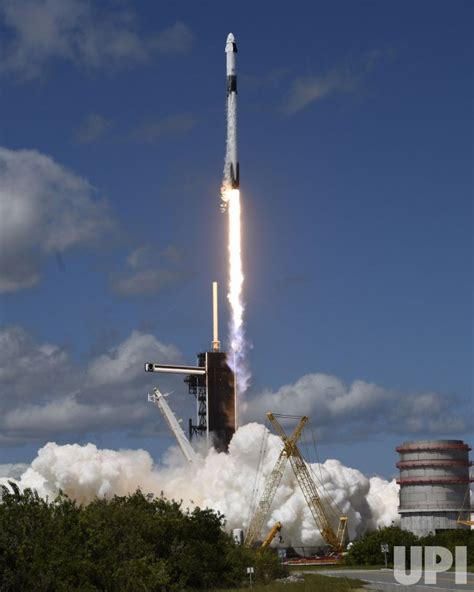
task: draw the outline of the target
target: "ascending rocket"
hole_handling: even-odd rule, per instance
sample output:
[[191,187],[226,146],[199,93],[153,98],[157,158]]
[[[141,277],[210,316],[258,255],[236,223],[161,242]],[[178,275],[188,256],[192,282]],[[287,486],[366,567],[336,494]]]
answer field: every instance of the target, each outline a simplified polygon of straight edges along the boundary
[[223,191],[222,193],[223,207],[224,210],[229,197],[226,193],[226,190],[239,188],[239,169],[237,143],[237,85],[236,62],[237,47],[233,33],[229,33],[225,46],[226,60],[227,88],[227,139]]

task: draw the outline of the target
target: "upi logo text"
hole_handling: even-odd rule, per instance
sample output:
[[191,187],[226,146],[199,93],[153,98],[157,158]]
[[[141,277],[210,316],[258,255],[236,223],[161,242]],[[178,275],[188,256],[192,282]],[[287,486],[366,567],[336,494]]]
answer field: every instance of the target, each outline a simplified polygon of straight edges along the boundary
[[[410,569],[407,573],[406,566],[406,546],[394,546],[394,576],[396,581],[403,585],[413,585],[419,582],[424,572],[424,584],[436,584],[438,573],[445,572],[449,570],[453,565],[453,555],[449,549],[439,546],[426,546],[424,554],[424,569],[422,564],[423,547],[419,546],[410,546]],[[455,553],[454,561],[455,571],[455,584],[467,584],[467,547],[463,546],[455,546]]]

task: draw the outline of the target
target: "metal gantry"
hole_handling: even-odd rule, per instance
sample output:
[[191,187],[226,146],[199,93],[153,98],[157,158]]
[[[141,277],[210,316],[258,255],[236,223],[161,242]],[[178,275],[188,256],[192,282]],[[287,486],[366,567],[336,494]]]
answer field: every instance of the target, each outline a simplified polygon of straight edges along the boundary
[[283,443],[283,448],[272,471],[266,480],[263,493],[250,522],[244,542],[248,546],[252,546],[257,539],[268,517],[276,491],[280,483],[288,460],[290,461],[295,477],[299,485],[316,524],[326,542],[337,554],[343,552],[347,525],[347,516],[338,516],[338,525],[335,531],[330,519],[331,506],[321,499],[314,481],[297,445],[297,441],[300,437],[304,427],[308,420],[307,416],[301,417],[291,436],[289,438],[273,413],[269,412],[267,416],[276,433],[281,439]]
[[148,394],[148,400],[156,404],[174,435],[181,450],[187,461],[191,463],[196,461],[197,457],[195,452],[180,425],[180,420],[178,420],[168,404],[166,400],[167,394],[163,394],[158,388],[154,388],[152,393]]
[[267,417],[284,443],[289,442],[288,449],[288,455],[293,471],[317,526],[326,542],[338,553],[342,552],[344,545],[344,541],[347,522],[347,517],[343,516],[339,517],[339,521],[337,531],[334,530],[329,517],[329,507],[322,501],[312,477],[297,445],[288,438],[283,428],[272,413],[268,413]]
[[266,480],[263,493],[255,511],[252,516],[246,533],[244,544],[251,547],[256,541],[268,517],[273,500],[282,478],[288,459],[291,454],[291,447],[296,444],[308,419],[307,417],[302,417],[295,428],[291,437],[286,439],[283,447],[272,471],[268,476]]

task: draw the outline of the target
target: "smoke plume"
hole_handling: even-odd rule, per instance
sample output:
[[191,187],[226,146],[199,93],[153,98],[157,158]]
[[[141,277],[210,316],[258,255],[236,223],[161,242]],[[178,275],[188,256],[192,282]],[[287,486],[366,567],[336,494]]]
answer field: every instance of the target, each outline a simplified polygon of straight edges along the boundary
[[[181,500],[186,507],[194,505],[213,508],[226,516],[228,529],[247,527],[249,519],[248,513],[253,495],[261,443],[266,429],[263,425],[252,423],[239,428],[232,440],[228,454],[218,453],[213,449],[202,455],[196,464],[187,464],[177,447],[169,448],[160,465],[155,466],[149,453],[143,450],[124,450],[118,451],[99,449],[93,444],[82,446],[76,444],[60,446],[50,442],[39,450],[36,458],[16,481],[21,488],[34,488],[43,497],[54,498],[60,490],[83,504],[95,498],[126,494],[140,488],[145,492],[159,495],[162,491],[166,497]],[[358,470],[346,467],[336,460],[328,460],[324,463],[311,465],[312,471],[322,482],[321,494],[323,499],[330,495],[345,515],[349,517],[349,537],[353,538],[367,529],[387,525],[397,521],[398,488],[394,480],[389,482],[377,477],[367,478]],[[321,545],[322,540],[290,468],[288,466],[274,500],[269,520],[266,525],[267,530],[278,520],[283,524],[283,537],[286,545]],[[261,484],[272,469],[281,448],[280,438],[268,433],[266,449],[263,459]],[[7,484],[7,478],[0,478],[0,484]]]

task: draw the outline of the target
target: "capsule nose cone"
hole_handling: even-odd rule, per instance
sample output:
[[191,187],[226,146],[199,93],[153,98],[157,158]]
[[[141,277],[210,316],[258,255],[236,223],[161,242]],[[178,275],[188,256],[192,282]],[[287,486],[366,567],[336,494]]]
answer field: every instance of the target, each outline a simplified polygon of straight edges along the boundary
[[234,35],[231,33],[229,33],[227,37],[227,39],[226,43],[234,43],[235,41]]

